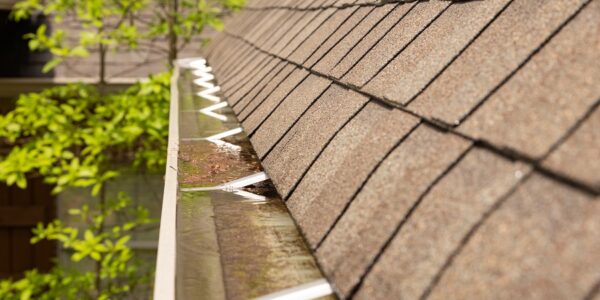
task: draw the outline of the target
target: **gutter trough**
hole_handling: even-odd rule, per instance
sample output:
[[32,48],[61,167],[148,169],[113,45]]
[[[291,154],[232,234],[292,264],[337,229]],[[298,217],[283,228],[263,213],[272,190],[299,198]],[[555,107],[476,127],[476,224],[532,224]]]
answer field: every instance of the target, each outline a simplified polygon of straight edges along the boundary
[[154,295],[155,299],[334,299],[330,285],[324,278],[314,258],[280,197],[264,171],[246,135],[226,102],[222,101],[211,69],[201,57],[178,60],[172,80],[169,148],[160,232]]

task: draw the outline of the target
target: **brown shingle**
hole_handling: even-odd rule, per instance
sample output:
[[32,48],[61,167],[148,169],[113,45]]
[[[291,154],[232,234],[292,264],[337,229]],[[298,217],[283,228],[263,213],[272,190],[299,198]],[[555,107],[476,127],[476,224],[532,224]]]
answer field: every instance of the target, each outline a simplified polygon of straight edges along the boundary
[[342,81],[358,87],[361,87],[370,79],[383,67],[415,37],[430,23],[450,5],[450,2],[442,1],[432,1],[428,2],[416,2],[414,8],[393,27],[372,49],[368,51],[364,57],[343,77]]
[[266,76],[281,63],[281,59],[271,57],[266,60],[266,62],[261,65],[257,71],[246,76],[249,77],[244,79],[240,85],[239,85],[230,92],[230,103],[236,103],[246,94],[260,83],[264,78]]
[[[277,14],[280,13],[279,11],[271,10],[269,11],[243,11],[243,15],[241,15],[233,19],[239,19],[241,24],[230,25],[226,23],[224,24],[224,28],[230,33],[247,37],[248,38],[253,37],[260,34],[258,31],[265,30],[271,27],[277,20]],[[248,20],[245,23],[244,20]]]
[[344,37],[360,24],[363,19],[375,8],[371,7],[361,7],[354,13],[338,28],[335,31],[327,40],[323,42],[315,52],[304,62],[303,61],[304,66],[309,67],[313,65],[327,53]]
[[[273,38],[275,32],[285,26],[286,19],[294,12],[283,10],[268,10],[270,11],[260,12],[256,13],[255,18],[260,18],[261,20],[253,30],[248,31],[243,37],[249,41],[256,43],[261,42],[261,44],[265,42],[265,40]],[[297,16],[301,16],[299,12]]]
[[[211,30],[210,35],[212,35],[210,40],[204,49],[201,49],[202,54],[206,59],[210,61],[213,66],[221,62],[218,58],[219,57],[215,58],[215,57],[219,55],[231,48],[231,44],[227,42],[229,41],[228,36],[220,34],[214,33]],[[214,57],[215,59],[213,62]]]
[[510,190],[528,169],[524,164],[511,162],[485,150],[474,149],[432,189],[392,241],[390,245],[365,279],[363,286],[356,295],[355,299],[388,299],[391,294],[403,299],[417,299],[421,296],[454,249],[458,247],[462,239],[472,227],[493,204]]
[[582,299],[600,277],[600,217],[600,201],[592,201],[598,199],[566,187],[541,176],[536,175],[531,178],[490,217],[472,237],[433,290],[430,299],[447,299],[449,294],[458,299],[486,299],[492,297],[498,299]]
[[247,133],[252,134],[265,118],[266,119],[277,106],[282,101],[309,75],[309,72],[290,65],[293,70],[281,83],[277,85],[275,89],[267,95],[265,99],[255,99],[258,100],[262,100],[248,116],[242,123]]
[[235,65],[239,64],[240,67],[231,71],[232,75],[231,77],[221,76],[223,74],[215,74],[215,76],[219,76],[218,78],[224,78],[224,80],[220,81],[219,84],[221,86],[222,94],[226,96],[226,97],[230,97],[231,95],[241,83],[250,78],[249,76],[268,61],[268,57],[264,55],[257,56],[248,59],[248,61],[234,62],[230,64]]
[[430,82],[436,74],[440,72],[489,22],[493,20],[494,16],[504,8],[511,0],[487,0],[485,1],[473,1],[454,3],[429,27],[397,57],[375,76],[373,80],[366,84],[363,89],[368,92],[394,102],[404,104],[408,102]]
[[358,1],[356,0],[340,0],[335,3],[336,6],[344,6],[353,4]]
[[[277,106],[282,101],[297,87],[299,83],[303,81],[309,74],[307,71],[295,68],[293,72],[271,93],[260,103],[257,107],[242,123],[247,133],[253,133],[258,127],[271,113]],[[305,86],[303,88],[309,89],[309,87]]]
[[[208,50],[203,51],[205,57],[210,63],[213,67],[220,66],[224,63],[223,54],[229,51],[233,51],[237,50],[239,51],[241,47],[239,43],[240,41],[236,40],[230,35],[223,34],[219,32],[214,34],[208,42],[206,49]],[[206,52],[210,53],[206,56]],[[213,70],[217,72],[217,69]]]
[[325,6],[329,3],[333,1],[331,0],[323,0],[319,1],[316,1],[312,3],[307,7],[309,8],[321,8]]
[[338,10],[334,8],[329,8],[319,12],[312,21],[307,24],[297,33],[299,34],[294,37],[282,48],[281,47],[279,51],[275,50],[275,53],[282,57],[286,58],[304,41],[316,31],[326,20],[330,18],[333,13]]
[[348,90],[334,84],[327,89],[323,94],[306,112],[275,147],[263,161],[265,168],[283,199],[287,198],[289,193],[309,166],[326,144],[345,123],[367,102],[368,98],[353,91]]
[[[222,83],[221,86],[223,90],[223,94],[235,101],[241,95],[236,95],[240,89],[244,91],[244,87],[248,88],[246,83],[250,82],[257,81],[260,73],[271,64],[276,64],[277,59],[266,55],[258,57],[259,62],[251,63],[247,66],[243,67],[243,71],[238,72],[230,81]],[[246,72],[244,71],[249,70]]]
[[591,186],[600,191],[600,110],[597,106],[595,110],[583,124],[576,130],[574,134],[570,137],[553,152],[543,163],[544,166],[558,171],[567,175],[572,178],[579,180]]
[[279,75],[282,71],[282,70],[288,63],[281,61],[272,69],[262,78],[261,78],[259,83],[255,86],[236,103],[231,105],[234,111],[238,115],[252,100],[256,98],[258,94],[264,90],[271,81],[274,80],[275,76]]
[[320,11],[304,11],[296,13],[302,15],[302,17],[294,22],[286,22],[286,25],[291,26],[282,37],[275,43],[270,47],[265,47],[265,45],[259,44],[258,45],[267,51],[273,54],[276,54],[287,45],[289,44],[291,40],[295,37],[312,21],[319,15]]
[[322,45],[329,36],[357,10],[356,6],[350,8],[340,9],[322,24],[303,42],[289,55],[289,60],[296,63],[301,64],[321,45]]
[[338,4],[336,3],[341,1],[337,0],[326,0],[326,1],[322,3],[320,7],[324,8],[325,7],[330,7],[336,4]]
[[387,108],[373,102],[368,104],[355,118],[348,123],[330,143],[307,173],[287,202],[289,208],[296,221],[302,229],[305,236],[311,247],[315,247],[335,221],[345,207],[377,164],[392,148],[404,136],[417,124],[418,120],[410,115],[398,110]]
[[281,10],[280,16],[278,19],[277,23],[273,23],[272,27],[264,31],[261,35],[256,38],[248,40],[261,48],[265,50],[270,51],[272,47],[276,44],[288,34],[293,29],[297,22],[301,22],[304,18],[310,18],[310,14],[306,12],[298,11],[291,11]]
[[[294,1],[258,0],[255,5],[272,8],[242,12],[227,19],[227,34],[212,34],[216,43],[209,51],[211,66],[233,106],[279,192],[288,199],[287,206],[318,257],[324,273],[341,297],[372,299],[419,298],[423,293],[434,298],[583,298],[584,294],[600,295],[598,196],[593,190],[600,191],[599,143],[600,59],[600,0],[552,0],[421,1],[337,0]],[[370,104],[355,87],[408,107],[393,110],[373,99]],[[432,128],[431,119],[459,125],[445,133]],[[263,51],[291,59],[294,63],[273,63]],[[328,80],[331,76],[351,86],[351,92]],[[299,63],[317,72],[312,75],[293,64]],[[542,175],[529,173],[534,164]],[[351,9],[339,7],[344,4],[354,2]],[[285,9],[301,6],[312,10]],[[431,120],[420,121],[415,113]],[[483,140],[471,145],[470,138]],[[523,158],[518,163],[507,157]]]
[[363,37],[394,8],[397,4],[390,4],[374,8],[358,25],[333,48],[324,56],[320,59],[313,68],[315,70],[322,73],[329,74],[329,71],[355,46],[356,46]]
[[[232,38],[227,37],[226,40],[234,46],[229,49],[226,49],[220,53],[215,55],[211,61],[216,61],[210,64],[214,67],[214,72],[217,77],[219,75],[220,81],[224,82],[226,78],[227,73],[226,72],[227,69],[237,65],[233,64],[232,62],[249,59],[247,56],[252,55],[257,55],[258,53],[254,51],[249,45],[245,45],[239,41]],[[237,52],[241,55],[236,55]]]
[[317,251],[317,256],[325,274],[331,279],[338,291],[344,298],[358,282],[360,277],[411,207],[434,180],[444,172],[465,150],[470,145],[466,141],[449,134],[442,133],[425,126],[420,126],[398,147],[390,155],[379,167],[371,177]]
[[314,1],[308,0],[310,1],[295,1],[298,3],[297,6],[298,8],[303,9],[310,7],[311,4],[315,2],[323,2],[318,0]]
[[220,79],[220,84],[223,88],[224,91],[228,91],[230,87],[234,86],[238,84],[244,79],[246,75],[255,71],[255,67],[260,64],[265,62],[269,57],[265,54],[260,52],[251,48],[247,55],[242,55],[243,59],[234,59],[225,66],[227,67],[221,67],[222,71],[216,73]]
[[439,76],[409,107],[421,114],[445,121],[450,124],[457,124],[465,114],[524,61],[535,50],[541,45],[544,40],[583,5],[585,0],[576,1],[568,0],[547,1],[541,0],[515,0],[468,49]]
[[243,42],[232,37],[225,38],[234,46],[228,49],[224,49],[221,54],[216,55],[213,59],[215,61],[214,66],[214,70],[215,74],[218,74],[221,81],[225,81],[225,77],[229,75],[229,69],[239,66],[239,64],[233,64],[233,62],[239,61],[243,61],[248,60],[250,55],[259,55],[250,45],[243,43]]
[[[341,61],[336,61],[334,66],[333,64],[330,69],[326,73],[339,79],[344,74],[376,43],[407,13],[414,4],[414,3],[410,4],[397,4],[392,12],[388,15],[379,23],[375,26],[371,28],[367,35],[363,37],[358,35],[351,37],[354,38],[360,38],[349,52],[341,57]],[[380,9],[377,14],[384,13]],[[390,6],[384,6],[385,10]]]
[[257,31],[258,28],[263,27],[268,27],[273,24],[268,22],[273,22],[273,18],[271,17],[275,11],[243,11],[242,14],[246,14],[233,19],[238,19],[237,24],[229,24],[225,23],[224,26],[228,31],[236,35],[243,36],[248,36]]
[[216,50],[211,54],[210,58],[211,64],[215,69],[215,74],[221,74],[221,68],[227,61],[227,56],[231,55],[235,51],[241,52],[248,49],[248,47],[241,45],[239,42],[228,36],[223,36],[220,38],[224,41],[220,43],[224,46],[219,46],[217,52]]
[[[268,117],[264,116],[260,119],[265,121],[255,131],[251,138],[251,142],[260,158],[263,159],[266,154],[301,115],[325,90],[332,82],[328,80],[314,75],[309,75],[301,84],[292,91]],[[250,117],[245,123],[251,120]]]
[[[240,106],[241,111],[238,114],[238,119],[242,121],[246,125],[250,126],[245,122],[247,117],[252,114],[257,107],[258,107],[279,88],[279,89],[280,97],[284,97],[296,85],[305,77],[308,75],[308,72],[303,72],[302,75],[298,73],[299,78],[297,82],[289,82],[283,81],[288,78],[293,71],[297,69],[295,66],[286,63],[286,64],[282,70],[270,80],[268,84],[252,99],[249,102],[245,107]],[[287,91],[283,90],[287,86],[290,88]],[[280,84],[287,84],[280,88]],[[237,106],[233,108],[237,110]]]
[[593,1],[537,54],[470,117],[459,128],[462,132],[475,137],[485,139],[501,147],[510,147],[534,157],[542,157],[550,148],[600,97],[600,33],[600,1]]

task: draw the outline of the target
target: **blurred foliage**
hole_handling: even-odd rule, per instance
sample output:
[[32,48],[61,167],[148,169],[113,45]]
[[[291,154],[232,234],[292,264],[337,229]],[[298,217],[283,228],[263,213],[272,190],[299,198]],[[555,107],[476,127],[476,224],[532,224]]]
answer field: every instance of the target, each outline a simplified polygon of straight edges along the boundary
[[[137,48],[141,41],[148,41],[156,38],[169,41],[169,48],[149,47],[151,51],[164,50],[165,58],[176,59],[178,50],[201,33],[206,26],[219,30],[223,27],[221,19],[224,14],[239,9],[245,4],[245,0],[82,0],[75,1],[67,0],[22,0],[15,4],[12,11],[12,16],[16,21],[26,19],[35,14],[47,15],[56,25],[66,21],[79,25],[77,29],[67,30],[60,28],[49,31],[46,25],[42,25],[34,32],[26,35],[31,50],[49,50],[54,56],[44,67],[44,71],[48,71],[55,67],[68,57],[87,57],[93,49],[98,49],[101,57],[100,64],[104,63],[103,57],[108,49],[128,49]],[[101,70],[101,82],[104,82],[104,72]]]
[[69,214],[77,218],[83,229],[67,226],[60,219],[46,225],[39,224],[33,231],[32,244],[44,239],[59,242],[63,248],[74,252],[70,258],[74,262],[89,260],[95,262],[95,270],[85,271],[57,266],[47,273],[40,273],[35,270],[27,272],[21,280],[5,280],[0,283],[0,299],[117,299],[130,297],[135,287],[151,285],[152,273],[141,267],[127,243],[131,238],[131,233],[139,227],[152,222],[146,209],[140,206],[133,206],[130,198],[122,193],[115,199],[106,199],[105,185],[107,181],[116,178],[124,169],[133,167],[145,171],[163,170],[165,164],[167,147],[170,73],[163,73],[151,77],[148,81],[137,83],[123,92],[103,95],[93,85],[75,84],[51,88],[41,92],[21,95],[14,110],[0,117],[0,138],[13,149],[5,156],[0,158],[0,181],[25,188],[29,177],[42,176],[45,182],[54,186],[53,192],[57,193],[72,187],[90,188],[92,195],[98,195],[99,200],[96,205],[84,204],[81,208],[69,210]]
[[145,37],[163,37],[169,35],[169,23],[172,21],[174,33],[185,41],[188,41],[199,34],[207,26],[217,30],[223,30],[222,16],[231,11],[236,11],[242,8],[245,4],[245,0],[178,0],[160,0],[156,2],[160,9],[150,18],[149,29],[146,33]]
[[[57,266],[47,273],[40,273],[35,269],[25,273],[24,278],[15,281],[11,280],[0,281],[0,298],[7,300],[52,299],[129,299],[133,292],[139,287],[151,285],[152,281],[152,272],[141,267],[142,263],[135,258],[133,250],[126,244],[131,238],[131,233],[139,227],[152,222],[146,209],[139,206],[133,206],[130,198],[122,192],[117,198],[95,207],[86,204],[80,209],[72,209],[68,213],[87,226],[83,231],[66,225],[58,219],[44,227],[41,223],[33,230],[34,236],[30,242],[36,243],[44,239],[59,242],[63,248],[72,251],[71,260],[78,263],[84,260],[89,260],[97,264],[97,269],[88,271],[82,271],[78,269],[67,269]],[[105,228],[106,224],[119,213],[130,219],[121,225],[114,225],[109,228]]]
[[162,73],[151,77],[149,81],[138,83],[121,93],[100,95],[95,86],[82,84],[74,84],[51,88],[38,93],[22,94],[17,101],[16,108],[4,116],[0,116],[0,138],[13,147],[9,154],[0,159],[0,180],[10,185],[15,184],[22,188],[26,187],[26,179],[29,174],[43,176],[46,183],[54,185],[54,193],[60,192],[67,187],[92,187],[92,194],[96,196],[104,183],[120,173],[112,167],[120,161],[133,161],[135,167],[153,170],[161,170],[165,163],[168,128],[169,84],[169,73]]

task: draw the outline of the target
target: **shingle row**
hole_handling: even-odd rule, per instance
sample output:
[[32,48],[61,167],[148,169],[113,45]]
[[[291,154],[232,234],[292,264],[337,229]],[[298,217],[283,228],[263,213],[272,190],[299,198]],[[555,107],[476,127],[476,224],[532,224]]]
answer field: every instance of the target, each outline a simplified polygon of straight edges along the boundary
[[[464,2],[430,1],[308,10],[270,9],[276,1],[251,1],[252,8],[226,20],[226,32],[217,36],[206,53],[227,98],[241,122],[264,165],[340,297],[375,299],[406,298],[491,297],[579,298],[593,292],[600,279],[598,253],[600,226],[598,194],[600,187],[600,111],[600,1],[487,0]],[[328,1],[312,1],[318,8]]]

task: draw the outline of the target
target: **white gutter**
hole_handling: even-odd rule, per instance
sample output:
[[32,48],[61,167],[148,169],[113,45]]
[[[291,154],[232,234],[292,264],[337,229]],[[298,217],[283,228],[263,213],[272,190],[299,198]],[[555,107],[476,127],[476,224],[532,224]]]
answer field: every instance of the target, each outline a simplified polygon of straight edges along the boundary
[[162,208],[160,220],[160,226],[158,246],[154,290],[154,299],[167,300],[175,300],[175,273],[176,251],[176,220],[177,186],[178,153],[179,147],[179,100],[177,84],[179,73],[179,67],[176,63],[171,80],[170,113],[169,133],[165,179]]

